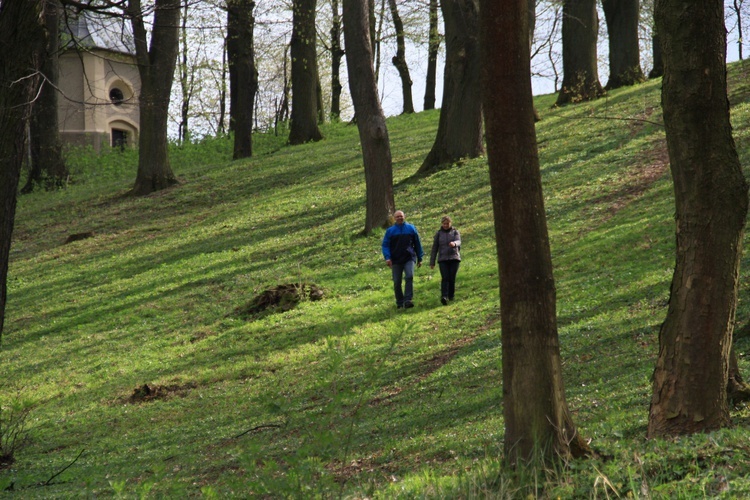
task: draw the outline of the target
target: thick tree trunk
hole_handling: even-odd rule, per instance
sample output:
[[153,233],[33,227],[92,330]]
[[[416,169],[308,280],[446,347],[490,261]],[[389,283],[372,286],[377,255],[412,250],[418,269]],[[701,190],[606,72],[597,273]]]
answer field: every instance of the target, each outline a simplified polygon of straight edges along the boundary
[[414,108],[412,94],[412,83],[406,58],[405,49],[405,45],[404,26],[398,11],[396,0],[389,0],[388,2],[396,33],[397,41],[397,54],[391,59],[398,72],[402,83],[403,107],[402,114],[414,113]]
[[367,0],[343,0],[344,33],[347,50],[346,57],[350,90],[354,107],[362,150],[366,185],[366,217],[364,234],[370,234],[375,228],[387,226],[389,217],[395,209],[393,193],[392,164],[388,132],[384,115],[379,102],[373,66],[369,27]]
[[423,162],[417,173],[422,174],[430,173],[441,166],[453,163],[463,158],[475,158],[484,153],[482,130],[482,119],[481,100],[476,98],[479,94],[479,55],[478,34],[479,12],[478,0],[443,0],[441,4],[446,32],[446,59],[442,105],[436,139],[431,150]]
[[338,0],[332,0],[331,3],[333,15],[332,26],[330,31],[331,41],[331,109],[330,114],[331,120],[337,121],[340,119],[341,109],[340,99],[343,88],[340,81],[340,73],[341,61],[344,55],[344,52],[341,47],[341,20]]
[[255,4],[253,0],[230,0],[227,4],[228,20],[227,25],[227,47],[230,76],[230,114],[231,128],[234,132],[234,146],[233,159],[248,158],[252,156],[252,137],[255,97],[258,87],[258,74],[255,63],[253,29],[254,31],[254,20],[253,11]]
[[429,0],[429,30],[428,55],[424,100],[423,107],[424,110],[430,110],[435,108],[436,96],[435,92],[437,73],[437,64],[440,42],[440,37],[438,29],[438,0]]
[[671,286],[669,309],[659,335],[659,353],[653,377],[653,394],[650,408],[648,432],[649,437],[686,434],[717,429],[730,424],[726,392],[729,356],[736,307],[741,243],[748,205],[747,188],[732,136],[726,87],[726,42],[722,2],[684,2],[677,0],[658,0],[655,5],[655,21],[662,43],[665,73],[662,90],[662,103],[676,203],[676,264]]
[[41,89],[33,105],[33,111],[30,123],[30,136],[31,164],[28,178],[25,185],[22,189],[22,193],[29,193],[33,191],[35,183],[44,183],[47,189],[63,186],[68,176],[68,170],[62,152],[62,146],[60,138],[58,118],[58,102],[57,87],[59,72],[59,27],[61,6],[58,1],[50,0],[45,12],[45,28],[47,33],[46,44],[46,51],[42,63],[41,71],[44,76]]
[[598,75],[597,58],[598,18],[596,7],[596,0],[564,0],[563,11],[562,41],[563,45],[563,78],[562,87],[558,96],[557,105],[580,102],[595,99],[603,95],[604,91],[600,84]]
[[44,29],[44,11],[46,2],[39,0],[21,1],[4,1],[0,3],[0,45],[7,56],[12,53],[12,57],[0,57],[0,338],[3,332],[7,294],[8,267],[20,173],[25,150],[25,126],[30,114],[32,101],[38,90],[39,78],[35,73],[41,68],[46,36]]
[[291,65],[292,99],[291,122],[289,141],[290,145],[295,145],[322,140],[322,135],[318,126],[318,107],[317,92],[318,78],[316,44],[317,35],[315,25],[317,0],[293,0],[293,31],[291,41]]
[[663,61],[661,45],[659,37],[656,32],[652,37],[652,52],[653,66],[651,70],[648,75],[648,78],[651,79],[662,77],[664,73],[664,65]]
[[169,162],[168,151],[168,110],[178,51],[179,32],[180,0],[156,0],[154,7],[153,25],[149,47],[147,41],[147,35],[140,0],[128,0],[128,9],[134,32],[138,67],[142,85],[139,103],[141,128],[139,138],[139,157],[137,177],[131,195],[145,195],[168,187],[177,183]]
[[556,296],[546,221],[535,131],[530,74],[530,57],[528,31],[528,12],[526,0],[514,0],[502,3],[491,0],[482,0],[480,28],[482,39],[482,97],[484,106],[500,283],[502,336],[503,406],[505,425],[504,453],[510,462],[528,461],[541,452],[546,460],[590,454],[590,450],[576,430],[566,404],[556,321]]
[[610,74],[606,89],[613,89],[643,82],[645,78],[640,63],[640,54],[638,34],[640,7],[640,0],[602,0],[603,8],[609,36],[609,64]]

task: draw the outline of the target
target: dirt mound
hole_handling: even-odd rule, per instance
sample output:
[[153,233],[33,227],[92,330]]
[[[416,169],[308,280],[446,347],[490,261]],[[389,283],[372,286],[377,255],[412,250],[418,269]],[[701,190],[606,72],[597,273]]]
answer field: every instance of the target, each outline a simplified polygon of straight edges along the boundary
[[167,386],[149,386],[147,383],[134,390],[130,397],[126,400],[131,404],[135,404],[143,402],[148,402],[161,399],[165,399],[174,395],[179,396],[183,396],[192,389],[196,387],[191,384],[180,386],[175,385]]
[[262,313],[282,312],[290,310],[297,306],[301,300],[307,300],[315,301],[323,298],[323,290],[318,286],[312,283],[288,283],[275,286],[264,291],[256,296],[247,304],[236,309],[235,312],[239,317],[250,318],[256,317]]

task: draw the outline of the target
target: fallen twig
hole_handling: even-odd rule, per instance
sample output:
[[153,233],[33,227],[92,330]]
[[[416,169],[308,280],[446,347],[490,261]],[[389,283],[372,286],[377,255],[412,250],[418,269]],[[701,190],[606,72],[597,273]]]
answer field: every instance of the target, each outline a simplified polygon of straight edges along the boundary
[[232,439],[236,439],[251,432],[252,432],[266,428],[280,428],[283,426],[280,424],[263,424],[247,430],[239,434]]
[[69,464],[61,470],[49,478],[45,483],[41,484],[41,486],[46,486],[50,485],[51,481],[56,477],[63,473],[63,472],[69,468],[78,460],[85,450],[86,449],[82,449],[81,451],[75,459]]

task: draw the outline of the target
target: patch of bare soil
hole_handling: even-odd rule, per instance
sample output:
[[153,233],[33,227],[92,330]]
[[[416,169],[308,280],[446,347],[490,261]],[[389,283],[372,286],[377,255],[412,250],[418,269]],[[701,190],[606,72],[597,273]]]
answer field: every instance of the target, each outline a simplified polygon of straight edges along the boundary
[[473,343],[476,338],[489,329],[499,320],[499,316],[494,316],[473,335],[461,338],[455,341],[445,349],[434,354],[428,359],[424,363],[420,364],[420,368],[416,378],[403,386],[393,386],[384,388],[379,395],[370,400],[368,404],[372,407],[377,406],[387,406],[394,403],[391,399],[410,387],[418,384],[425,380],[433,373],[451,361],[460,351],[464,347]]
[[127,398],[127,402],[131,404],[136,404],[169,398],[173,396],[185,397],[191,390],[196,388],[196,384],[191,383],[183,385],[175,385],[161,386],[145,384],[133,390],[133,393]]
[[71,234],[66,238],[65,243],[66,244],[94,237],[95,233],[92,231],[83,232]]
[[246,319],[254,319],[263,313],[284,312],[292,309],[298,305],[300,301],[305,300],[317,301],[322,299],[324,294],[323,289],[313,283],[290,283],[278,285],[268,289],[257,295],[247,304],[235,310],[235,314]]
[[663,177],[669,170],[669,158],[665,139],[659,143],[658,147],[645,152],[634,159],[634,164],[625,174],[626,178],[621,187],[616,191],[592,200],[592,204],[610,205],[607,208],[608,214],[604,220],[608,220],[621,210],[640,197],[657,181]]

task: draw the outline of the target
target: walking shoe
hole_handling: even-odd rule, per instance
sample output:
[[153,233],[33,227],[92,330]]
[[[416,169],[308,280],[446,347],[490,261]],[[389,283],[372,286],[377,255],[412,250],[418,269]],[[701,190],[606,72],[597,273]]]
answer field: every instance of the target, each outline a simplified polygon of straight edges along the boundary
[[447,305],[448,301],[447,297],[443,296],[442,298],[441,296],[441,302],[443,305]]
[[410,308],[414,307],[414,306],[413,302],[409,301],[407,301],[404,303],[404,307],[406,308]]

